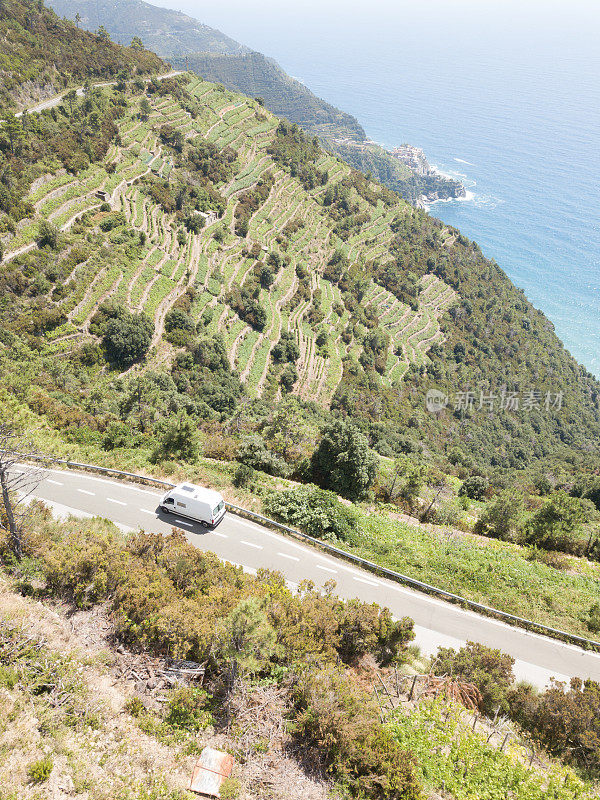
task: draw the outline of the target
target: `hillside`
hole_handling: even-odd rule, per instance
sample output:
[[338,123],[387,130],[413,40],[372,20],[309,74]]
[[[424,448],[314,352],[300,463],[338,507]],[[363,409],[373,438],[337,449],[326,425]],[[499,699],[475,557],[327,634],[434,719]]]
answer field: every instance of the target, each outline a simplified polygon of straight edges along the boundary
[[152,53],[142,49],[120,48],[105,37],[91,34],[63,21],[52,10],[42,7],[38,13],[32,14],[30,2],[17,0],[7,0],[0,5],[0,72],[2,79],[0,86],[0,111],[7,109],[18,109],[56,94],[73,83],[81,84],[85,79],[109,80],[124,72],[130,77],[158,72],[166,66]]
[[298,80],[287,75],[277,63],[259,53],[252,52],[238,55],[216,55],[209,53],[198,53],[185,58],[173,58],[173,64],[180,69],[187,69],[208,80],[222,84],[230,89],[252,97],[262,98],[267,108],[277,116],[298,124],[309,134],[317,136],[328,150],[342,157],[347,163],[396,191],[403,197],[415,204],[423,196],[433,199],[461,196],[461,187],[458,182],[440,175],[420,175],[401,162],[385,149],[368,139],[358,120],[317,97]]
[[300,125],[309,133],[315,135],[348,137],[358,141],[365,139],[365,133],[356,118],[340,110],[317,97],[299,81],[287,75],[276,62],[256,52],[238,55],[214,55],[210,53],[195,53],[186,59],[177,58],[172,61],[179,68],[186,68],[209,81],[223,84],[229,89],[254,98],[262,98],[267,106],[275,115]]
[[102,25],[114,41],[127,46],[135,36],[140,37],[147,48],[166,58],[202,52],[235,55],[248,52],[248,48],[220,32],[180,12],[152,5],[141,0],[57,0],[50,4],[57,14],[74,21],[77,14],[80,14],[80,26],[94,32]]
[[368,141],[362,126],[355,118],[319,98],[300,82],[286,74],[276,62],[241,45],[198,21],[177,12],[153,6],[139,0],[113,0],[109,3],[96,3],[91,0],[56,0],[52,5],[58,13],[72,20],[79,14],[80,24],[94,31],[102,24],[115,41],[126,44],[135,36],[140,37],[146,46],[168,59],[179,69],[189,70],[204,78],[251,97],[262,97],[267,108],[275,114],[298,124],[311,135],[317,135],[328,150],[342,156],[351,166],[371,175],[413,203],[418,203],[423,195],[430,199],[460,196],[463,191],[459,182],[438,175],[424,176],[417,174],[377,144]]
[[[532,307],[495,264],[484,258],[477,246],[325,152],[296,127],[280,122],[257,103],[196,78],[150,84],[145,98],[139,86],[95,92],[96,102],[116,128],[102,128],[102,149],[95,161],[71,148],[61,155],[64,137],[56,144],[54,172],[32,165],[27,173],[36,182],[17,186],[1,222],[6,264],[2,275],[5,294],[13,298],[1,320],[9,338],[18,335],[44,360],[63,354],[109,388],[105,357],[99,347],[116,307],[149,316],[151,353],[145,370],[169,371],[176,383],[177,405],[200,419],[226,419],[235,412],[241,395],[275,402],[289,393],[356,418],[367,431],[380,429],[382,452],[394,453],[397,429],[422,440],[441,457],[457,445],[466,449],[454,458],[479,466],[524,469],[536,463],[585,462],[597,452],[600,426],[598,384],[564,350],[547,319]],[[496,414],[472,401],[469,408],[427,413],[424,395],[433,385],[448,392],[518,390],[559,391],[565,393],[562,407]],[[194,366],[216,357],[225,381],[198,400],[189,400],[212,382]],[[50,111],[40,116],[49,133],[79,117],[84,104],[64,105],[56,123]],[[93,430],[110,425],[114,406],[108,398],[97,407]],[[71,233],[65,237],[40,235],[40,219]],[[3,158],[13,163],[8,139]],[[40,388],[30,387],[40,406]],[[140,356],[121,362],[128,368]],[[98,316],[101,303],[110,305]]]

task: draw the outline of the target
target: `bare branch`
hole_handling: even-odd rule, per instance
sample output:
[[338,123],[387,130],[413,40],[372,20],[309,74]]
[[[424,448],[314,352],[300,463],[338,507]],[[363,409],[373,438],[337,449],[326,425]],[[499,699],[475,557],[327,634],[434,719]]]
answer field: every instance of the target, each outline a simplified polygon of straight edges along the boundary
[[[21,559],[23,555],[30,512],[28,502],[45,476],[43,461],[46,460],[34,447],[27,437],[10,424],[0,423],[0,528],[7,532],[9,546],[16,558]],[[23,456],[35,456],[43,459],[40,465],[31,465],[24,462]]]

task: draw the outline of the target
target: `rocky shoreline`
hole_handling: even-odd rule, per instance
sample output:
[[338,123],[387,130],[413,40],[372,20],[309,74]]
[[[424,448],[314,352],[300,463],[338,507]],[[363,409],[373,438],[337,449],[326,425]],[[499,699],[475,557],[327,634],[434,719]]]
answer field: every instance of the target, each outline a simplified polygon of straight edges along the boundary
[[391,155],[407,166],[418,175],[426,181],[425,190],[417,202],[418,207],[425,208],[432,203],[440,200],[467,199],[467,191],[463,184],[459,181],[443,174],[430,165],[423,150],[413,145],[403,144],[390,151]]

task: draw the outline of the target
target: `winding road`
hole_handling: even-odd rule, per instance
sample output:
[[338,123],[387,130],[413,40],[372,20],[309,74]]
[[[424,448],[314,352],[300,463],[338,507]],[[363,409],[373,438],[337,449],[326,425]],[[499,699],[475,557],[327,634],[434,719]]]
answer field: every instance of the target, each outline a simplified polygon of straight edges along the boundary
[[[72,89],[68,89],[61,93],[31,106],[15,114],[17,118],[21,117],[25,111],[28,113],[37,113],[50,108],[58,106],[66,95]],[[174,70],[165,74],[156,76],[151,76],[159,80],[174,77],[184,73],[179,70]],[[92,84],[93,88],[98,88],[116,85],[117,81],[110,81]],[[83,96],[84,92],[83,86],[74,89],[78,97]],[[150,82],[151,78],[142,78],[146,83]],[[131,80],[126,82],[131,84]]]
[[240,566],[251,573],[263,566],[280,571],[291,585],[296,585],[303,579],[310,579],[319,587],[329,580],[335,580],[337,594],[344,598],[356,598],[388,607],[396,618],[410,616],[415,622],[416,642],[426,654],[434,653],[438,646],[460,646],[471,639],[500,649],[514,656],[516,677],[543,687],[553,676],[562,681],[575,676],[600,680],[600,655],[502,623],[410,589],[323,554],[319,550],[229,513],[215,529],[207,529],[190,520],[160,511],[158,507],[161,492],[87,474],[63,470],[48,470],[34,494],[51,508],[56,516],[99,516],[112,520],[124,533],[139,529],[166,534],[174,527],[183,530],[189,542],[201,550],[213,552],[221,558]]

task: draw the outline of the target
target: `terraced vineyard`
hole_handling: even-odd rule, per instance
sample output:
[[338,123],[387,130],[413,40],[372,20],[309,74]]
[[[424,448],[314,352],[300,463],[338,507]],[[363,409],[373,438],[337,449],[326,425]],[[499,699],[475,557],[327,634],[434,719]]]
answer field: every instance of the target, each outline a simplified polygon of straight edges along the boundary
[[[123,213],[123,226],[143,243],[135,258],[119,249],[126,234],[112,236],[110,248],[103,248],[75,267],[66,281],[73,289],[57,304],[68,320],[48,336],[49,349],[60,353],[89,338],[89,323],[99,304],[109,298],[135,311],[144,311],[154,322],[151,358],[163,358],[168,346],[163,340],[165,316],[189,286],[197,290],[190,314],[196,322],[211,308],[209,331],[222,333],[230,363],[239,372],[251,396],[260,396],[271,386],[272,348],[284,332],[293,334],[300,352],[293,391],[302,397],[328,404],[342,376],[344,359],[361,354],[363,330],[353,324],[339,286],[322,275],[335,252],[343,253],[351,264],[361,264],[387,256],[394,234],[390,223],[399,215],[413,213],[405,203],[366,202],[356,191],[351,198],[367,221],[351,229],[344,242],[333,231],[333,224],[323,200],[327,188],[352,175],[348,165],[324,153],[314,166],[325,175],[325,181],[309,190],[268,152],[279,121],[253,100],[243,98],[193,76],[186,87],[202,109],[194,118],[174,97],[151,96],[151,113],[142,118],[138,98],[130,102],[127,115],[119,123],[119,138],[103,162],[74,177],[63,173],[38,179],[27,200],[35,207],[36,217],[21,224],[4,255],[7,261],[34,247],[40,217],[77,237],[76,221],[83,217],[101,227],[105,218],[116,211]],[[141,187],[140,180],[148,175],[169,180],[177,175],[176,154],[160,142],[159,130],[166,124],[188,141],[200,136],[218,148],[231,147],[236,153],[235,173],[219,190],[228,202],[223,216],[195,233],[188,230],[174,212],[166,213]],[[370,280],[362,302],[376,308],[380,327],[390,335],[385,382],[400,382],[410,364],[425,364],[429,347],[443,338],[438,319],[455,302],[455,292],[430,273],[421,278],[417,311],[404,304],[383,287]],[[261,290],[258,301],[266,316],[262,330],[248,325],[227,303],[228,292],[243,286],[257,261],[264,262],[272,252],[280,256],[280,267],[270,288]],[[273,181],[267,198],[250,216],[245,237],[236,235],[236,208],[241,197],[269,174]],[[310,274],[310,287],[299,294],[302,272]]]

